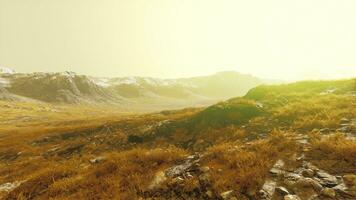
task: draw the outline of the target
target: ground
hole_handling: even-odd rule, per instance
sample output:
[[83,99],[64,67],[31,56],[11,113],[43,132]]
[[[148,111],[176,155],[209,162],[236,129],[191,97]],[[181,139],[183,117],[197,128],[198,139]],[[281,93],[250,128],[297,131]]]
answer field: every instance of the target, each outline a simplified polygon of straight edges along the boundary
[[356,186],[356,142],[355,138],[356,116],[355,80],[322,82],[305,82],[279,86],[262,86],[251,90],[246,96],[232,99],[206,108],[193,108],[145,114],[123,113],[112,108],[75,106],[55,106],[51,104],[4,102],[0,102],[0,198],[6,199],[177,199],[354,199]]

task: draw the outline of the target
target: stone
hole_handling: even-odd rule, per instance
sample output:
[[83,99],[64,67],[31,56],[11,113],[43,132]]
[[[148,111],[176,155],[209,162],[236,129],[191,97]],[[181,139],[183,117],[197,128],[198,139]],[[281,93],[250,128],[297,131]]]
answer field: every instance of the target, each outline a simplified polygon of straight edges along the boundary
[[[182,164],[171,167],[166,170],[166,172],[165,172],[168,177],[176,177],[182,175],[187,172],[191,171],[196,170],[198,165],[199,159],[196,157],[191,156],[193,157],[188,157],[188,159]],[[195,158],[196,160],[193,159]]]
[[304,188],[312,188],[315,190],[313,191],[320,192],[323,188],[321,184],[320,184],[316,181],[310,178],[302,178],[300,179],[294,184],[294,188],[297,188],[297,190]]
[[327,197],[334,198],[336,195],[336,193],[334,189],[330,188],[325,188],[321,191],[321,195]]
[[296,173],[288,173],[283,176],[286,178],[286,179],[296,181],[302,178],[302,176]]
[[276,188],[276,192],[277,192],[282,195],[284,196],[289,194],[289,191],[284,187],[280,187],[282,186]]
[[91,162],[89,163],[96,164],[94,163],[99,163],[106,160],[106,157],[102,156],[101,156],[88,160]]
[[301,171],[301,174],[305,177],[309,177],[310,178],[314,176],[314,171],[310,169],[305,169]]
[[317,177],[319,177],[321,180],[321,184],[326,186],[331,187],[338,185],[338,181],[336,177],[324,171],[320,171],[316,173]]
[[286,195],[285,197],[284,195],[284,200],[302,200],[296,195]]
[[272,197],[275,191],[276,186],[276,182],[271,180],[267,180],[263,185],[261,191],[260,189],[259,193],[262,199],[270,200]]
[[231,200],[232,197],[233,199],[233,195],[234,191],[232,190],[228,190],[230,191],[226,191],[220,194],[221,198],[225,200]]
[[303,153],[302,152],[301,156],[297,157],[297,159],[295,160],[300,161],[305,159],[305,154]]
[[272,174],[277,175],[279,175],[284,174],[284,171],[280,169],[276,168],[271,168],[269,172]]
[[274,164],[273,168],[274,166],[274,168],[283,169],[284,165],[285,167],[285,162],[282,160],[281,159],[277,160],[278,161]]
[[309,162],[303,161],[303,167],[307,169],[310,169],[316,172],[317,171],[319,171],[319,169],[315,166]]

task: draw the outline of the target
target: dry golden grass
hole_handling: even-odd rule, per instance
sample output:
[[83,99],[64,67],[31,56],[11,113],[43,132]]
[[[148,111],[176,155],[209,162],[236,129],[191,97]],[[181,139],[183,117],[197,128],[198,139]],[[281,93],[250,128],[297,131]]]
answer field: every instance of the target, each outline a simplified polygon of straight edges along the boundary
[[280,131],[274,131],[269,139],[258,140],[249,144],[235,143],[225,143],[211,147],[207,151],[207,156],[204,161],[206,165],[212,168],[212,177],[214,190],[221,192],[232,189],[243,195],[252,195],[256,193],[258,189],[264,181],[270,168],[275,162],[278,159],[288,155],[294,152],[296,148],[296,144],[286,136],[288,135]]
[[311,150],[307,154],[309,159],[318,166],[323,169],[327,170],[331,172],[340,173],[356,173],[356,141],[354,140],[346,139],[344,135],[340,134],[336,134],[326,138],[316,137],[313,138],[311,146]]
[[158,170],[166,168],[181,160],[188,154],[183,150],[172,147],[165,149],[135,149],[118,153],[106,154],[106,161],[95,165],[83,164],[76,160],[66,161],[63,165],[47,167],[32,175],[22,184],[8,195],[5,199],[16,199],[21,197],[27,199],[31,199],[35,197],[38,199],[47,199],[51,198],[58,199],[124,199],[126,200],[135,199],[145,191]]

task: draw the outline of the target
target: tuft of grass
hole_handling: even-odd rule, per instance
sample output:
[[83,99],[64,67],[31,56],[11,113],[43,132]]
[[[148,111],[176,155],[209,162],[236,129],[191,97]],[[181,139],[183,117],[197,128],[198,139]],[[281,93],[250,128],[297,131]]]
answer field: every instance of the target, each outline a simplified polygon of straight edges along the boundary
[[312,141],[311,148],[307,155],[310,160],[318,166],[323,169],[336,173],[356,173],[356,141],[348,139],[342,134],[338,133],[325,138],[319,137],[314,137]]

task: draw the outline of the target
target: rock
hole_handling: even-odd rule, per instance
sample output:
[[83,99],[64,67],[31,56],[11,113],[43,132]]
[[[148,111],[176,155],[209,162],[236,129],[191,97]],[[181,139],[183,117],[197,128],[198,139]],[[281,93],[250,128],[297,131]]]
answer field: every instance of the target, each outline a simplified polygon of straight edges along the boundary
[[284,200],[302,200],[296,195],[286,195],[285,197],[284,195]]
[[350,121],[350,120],[346,118],[344,118],[340,119],[340,123],[339,121],[340,124],[349,123]]
[[319,177],[321,180],[321,184],[326,186],[331,187],[338,185],[338,181],[336,177],[331,175],[324,171],[320,171],[316,173],[317,177]]
[[297,157],[297,159],[295,160],[300,161],[305,159],[305,154],[303,153],[302,152],[301,156]]
[[286,179],[296,181],[302,178],[302,176],[296,173],[288,173],[283,176],[286,178]]
[[269,200],[271,199],[275,191],[276,186],[276,182],[271,180],[267,180],[263,185],[261,191],[260,189],[259,193],[262,199]]
[[349,190],[347,186],[343,183],[340,184],[334,187],[333,188],[337,193],[344,197],[349,197],[347,198],[354,196],[356,196],[356,194],[354,192],[350,191]]
[[281,159],[277,160],[278,161],[274,164],[273,168],[274,166],[274,168],[283,169],[284,165],[285,167],[285,162],[282,160]]
[[319,169],[315,166],[308,162],[304,161],[303,163],[303,167],[307,169],[310,169],[314,171],[319,171]]
[[326,188],[321,191],[321,195],[326,197],[333,198],[336,196],[335,190],[331,188]]
[[284,174],[284,171],[280,169],[276,168],[271,168],[269,172],[272,174],[277,175],[279,175]]
[[230,191],[226,191],[220,194],[221,198],[225,200],[229,200],[234,197],[233,196],[234,191],[232,190],[228,190]]
[[280,187],[282,186],[276,188],[276,192],[277,192],[282,195],[284,196],[289,194],[289,191],[284,187]]
[[302,170],[301,174],[305,177],[309,177],[310,178],[314,176],[314,171],[310,169],[305,169],[303,170]]
[[174,166],[170,168],[167,169],[166,172],[165,172],[168,177],[174,177],[182,175],[186,173],[187,172],[196,170],[198,167],[199,158],[192,156],[190,156],[183,164]]
[[311,188],[315,190],[313,191],[319,192],[323,189],[322,185],[321,185],[316,181],[310,178],[302,178],[298,180],[294,185],[295,190],[302,190],[304,188]]
[[159,188],[163,182],[167,180],[167,178],[164,172],[165,171],[160,171],[158,172],[157,172],[153,180],[149,186],[148,189],[152,190],[153,189]]
[[352,131],[352,127],[348,126],[344,126],[338,129],[337,130],[337,131],[345,133],[350,132]]
[[88,160],[91,162],[89,163],[96,164],[94,163],[99,163],[106,160],[106,157],[102,156],[101,156]]

